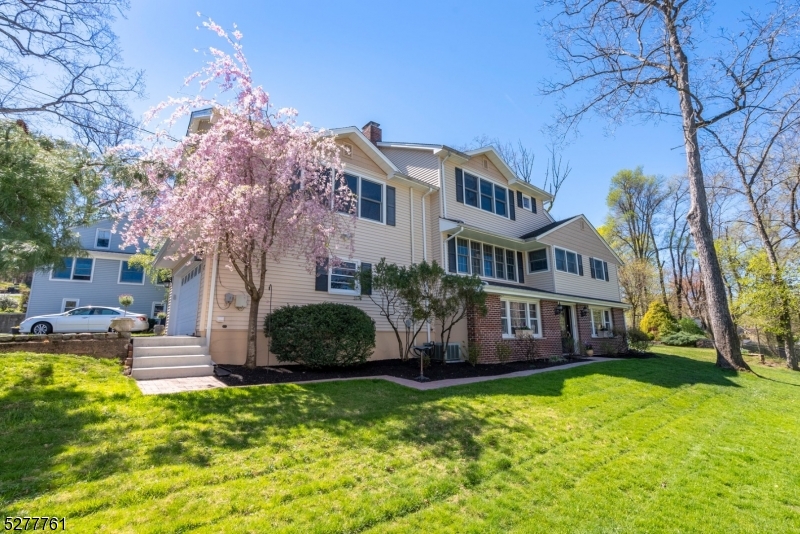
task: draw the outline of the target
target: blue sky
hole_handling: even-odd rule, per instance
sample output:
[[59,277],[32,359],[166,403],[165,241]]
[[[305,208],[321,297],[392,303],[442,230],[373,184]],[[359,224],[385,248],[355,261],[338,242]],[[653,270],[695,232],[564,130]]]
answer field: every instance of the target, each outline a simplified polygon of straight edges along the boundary
[[[534,184],[542,186],[547,155],[544,127],[552,123],[555,101],[538,93],[539,83],[555,71],[548,56],[546,39],[539,32],[535,2],[474,3],[462,2],[281,2],[224,2],[176,0],[135,0],[128,14],[114,25],[120,37],[127,67],[146,70],[148,98],[133,104],[138,114],[167,97],[187,94],[182,79],[202,64],[207,46],[223,47],[223,41],[200,26],[197,10],[229,29],[234,22],[245,35],[243,43],[257,82],[268,90],[276,107],[290,106],[300,110],[300,118],[318,127],[361,126],[372,119],[382,125],[384,140],[463,144],[483,133],[511,141],[521,140],[537,154]],[[557,219],[583,211],[596,226],[603,223],[606,213],[605,198],[611,176],[621,169],[643,165],[646,173],[670,176],[685,172],[685,159],[680,130],[676,124],[644,125],[632,122],[618,127],[608,136],[605,120],[593,116],[581,126],[580,137],[564,150],[564,156],[574,169],[552,212]]]

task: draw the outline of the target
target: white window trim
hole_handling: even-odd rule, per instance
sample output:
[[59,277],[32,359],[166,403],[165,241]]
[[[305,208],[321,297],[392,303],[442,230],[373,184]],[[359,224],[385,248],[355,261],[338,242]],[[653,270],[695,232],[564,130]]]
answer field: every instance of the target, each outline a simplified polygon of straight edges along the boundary
[[74,309],[80,307],[80,299],[76,298],[63,298],[62,300],[61,309],[61,313],[65,313],[66,311],[70,311],[65,309],[67,301],[73,301],[76,303],[74,307],[70,309]]
[[[589,312],[591,324],[592,338],[597,339],[601,339],[613,337],[613,333],[612,331],[614,327],[613,322],[613,315],[611,308],[594,306],[589,308]],[[595,324],[593,311],[599,311],[604,319],[605,312],[608,312],[609,324],[608,322],[609,328],[606,332],[606,335],[599,335]],[[605,328],[605,321],[603,325]]]
[[[463,205],[469,208],[478,210],[483,213],[489,213],[507,220],[510,220],[510,210],[508,196],[509,186],[501,184],[492,179],[483,176],[466,168],[462,168],[462,183],[464,191],[464,200]],[[478,206],[473,206],[466,203],[466,191],[464,173],[468,173],[479,178],[478,189]],[[484,210],[480,207],[480,180],[486,181],[492,184],[493,188],[492,207],[493,208],[491,212]],[[496,213],[495,196],[495,187],[498,186],[506,189],[506,215],[504,216]],[[455,171],[453,175],[455,181]],[[454,187],[456,185],[454,181]]]
[[[511,328],[510,323],[511,319],[510,312],[510,302],[518,302],[526,304],[526,324],[530,329],[531,325],[530,306],[534,306],[536,310],[536,320],[538,333],[533,334],[534,339],[539,339],[543,338],[542,323],[540,300],[536,299],[519,298],[513,297],[509,297],[507,298],[501,299],[501,303],[504,307],[507,320],[509,325],[509,329]],[[508,340],[517,338],[516,334],[510,333],[502,332],[502,338]]]
[[[450,272],[449,267],[449,256],[445,239],[445,251],[448,264],[448,273],[464,276],[472,276],[472,252],[471,243],[479,243],[481,246],[481,267],[482,274],[478,275],[480,279],[495,280],[499,280],[518,284],[522,284],[519,280],[517,250],[467,238],[459,238],[467,241],[468,257],[468,272],[462,272],[458,270],[458,234],[451,237],[455,241],[456,251],[456,259],[455,272]],[[496,251],[498,248],[513,252],[514,268],[515,280],[509,280],[507,276],[507,255],[504,262],[505,269],[503,278],[496,276],[497,272]],[[492,263],[494,276],[489,276],[485,275],[483,254],[485,245],[492,246]],[[526,257],[523,253],[523,261]]]
[[139,282],[121,282],[121,278],[123,263],[128,260],[119,260],[118,281],[118,285],[129,285],[144,286],[146,279],[146,273],[142,272],[142,282],[138,283]]
[[[350,171],[345,169],[341,173],[344,179],[344,174],[348,174],[357,177],[359,182],[358,186],[359,192],[356,199],[357,205],[357,211],[356,216],[359,221],[364,221],[375,224],[386,226],[386,212],[387,208],[386,189],[387,185],[384,181],[362,173]],[[373,219],[365,218],[361,216],[361,192],[362,190],[361,181],[366,180],[381,186],[382,193],[381,208],[381,221],[377,221]],[[339,212],[343,215],[350,216],[352,214],[343,213]]]
[[[546,247],[543,249],[536,249],[539,250],[545,250],[548,268],[547,269],[534,271],[530,271],[530,262],[529,253],[534,251],[527,251],[525,255],[526,267],[526,274],[533,275],[544,273],[547,273],[551,271],[551,255],[549,251],[551,247]],[[554,252],[552,255],[554,256]]]
[[[53,275],[54,271],[51,268],[49,280],[55,282],[83,283],[92,283],[93,279],[94,272],[96,264],[96,258],[91,257],[87,258],[82,258],[72,257],[73,262],[69,279],[58,278],[54,278]],[[74,272],[77,261],[77,259],[92,259],[92,268],[89,280],[73,280]]]
[[[578,264],[578,256],[581,256],[582,261],[582,255],[573,250],[567,249],[563,247],[557,246],[553,246],[553,264],[554,271],[571,275],[576,276],[581,276],[580,273],[581,268]],[[576,258],[576,262],[577,272],[573,273],[567,270],[561,270],[557,268],[556,257],[556,250],[559,249],[571,253],[575,254]]]
[[[360,286],[356,281],[354,289],[350,290],[335,289],[331,287],[333,272],[333,267],[329,265],[328,272],[328,293],[333,294],[356,296],[361,295]],[[358,273],[361,268],[361,260],[346,260],[341,263],[355,263],[355,269]]]
[[[94,241],[94,246],[93,248],[101,250],[110,250],[111,240],[112,234],[111,229],[97,228],[96,231]],[[102,247],[97,245],[99,233],[101,231],[107,231],[109,234],[109,245],[106,247]]]
[[162,305],[164,308],[165,313],[166,311],[166,305],[165,301],[153,301],[151,307],[151,313],[150,317],[154,319],[157,319],[156,315],[155,308],[158,305]]

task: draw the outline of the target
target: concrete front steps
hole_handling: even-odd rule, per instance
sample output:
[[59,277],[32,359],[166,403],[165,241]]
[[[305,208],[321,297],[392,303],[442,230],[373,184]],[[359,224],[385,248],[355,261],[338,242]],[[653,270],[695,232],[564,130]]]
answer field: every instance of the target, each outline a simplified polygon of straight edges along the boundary
[[212,376],[214,372],[213,363],[202,338],[188,336],[157,336],[159,337],[133,338],[133,359],[131,376],[138,380],[150,380],[155,379]]

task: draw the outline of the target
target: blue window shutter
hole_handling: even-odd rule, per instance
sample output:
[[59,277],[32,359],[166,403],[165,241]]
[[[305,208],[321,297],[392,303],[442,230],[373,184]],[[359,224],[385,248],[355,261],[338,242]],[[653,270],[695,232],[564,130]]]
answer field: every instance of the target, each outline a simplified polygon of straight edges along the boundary
[[517,191],[516,194],[517,203],[517,207],[521,208],[525,207],[523,205],[523,196],[521,192]]
[[604,261],[603,264],[604,273],[604,277],[605,281],[609,281],[610,280],[608,272],[608,269],[607,262]]
[[578,268],[578,273],[580,276],[584,276],[584,272],[582,259],[582,255],[578,254],[576,254],[577,258]]
[[456,178],[456,200],[460,203],[464,203],[464,194],[463,171],[459,168],[455,168]]
[[537,213],[537,208],[536,199],[533,197],[531,197],[531,209],[533,213]]
[[360,293],[362,295],[372,295],[372,273],[371,264],[361,262],[361,270],[362,276],[360,282],[361,282]]
[[447,247],[448,251],[448,271],[452,273],[456,273],[457,258],[456,255],[456,246],[455,239],[448,239],[452,236],[448,235]]
[[524,284],[524,261],[522,252],[517,251],[517,259],[518,279],[519,283]]
[[386,186],[386,201],[387,205],[386,210],[386,221],[387,225],[394,226],[396,225],[396,219],[395,215],[396,209],[396,191],[394,187]]
[[597,276],[595,268],[595,259],[590,257],[589,259],[590,263],[590,270],[591,278],[597,278]]
[[324,259],[322,263],[318,263],[316,267],[315,287],[315,291],[328,291],[328,260]]
[[512,190],[508,189],[508,202],[510,218],[511,220],[515,220],[515,208],[514,193]]

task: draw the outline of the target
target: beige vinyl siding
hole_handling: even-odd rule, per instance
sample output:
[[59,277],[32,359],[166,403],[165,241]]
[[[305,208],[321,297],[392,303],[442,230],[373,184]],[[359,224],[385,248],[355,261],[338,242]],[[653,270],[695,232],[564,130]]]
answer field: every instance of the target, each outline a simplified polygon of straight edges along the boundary
[[[542,208],[541,199],[537,199],[537,214],[516,206],[516,192],[513,187],[509,188],[514,191],[515,212],[516,220],[512,221],[509,217],[502,217],[456,201],[455,163],[447,161],[445,165],[445,190],[447,205],[447,218],[462,220],[467,224],[502,236],[519,237],[552,222]],[[466,163],[457,166],[482,178],[487,179],[503,187],[508,188],[508,182],[490,161],[488,164],[488,169],[484,169],[481,161],[484,156],[476,156]]]
[[525,261],[525,285],[541,290],[555,292],[554,267],[552,253],[552,249],[547,248],[547,257],[549,270],[532,273],[528,273],[529,264],[527,252],[523,253]]
[[438,187],[439,183],[439,158],[433,154],[432,149],[414,149],[391,147],[379,147],[386,157],[403,173],[414,178],[421,180],[434,186]]
[[409,213],[413,210],[413,227],[410,228],[410,234],[414,234],[410,244],[410,262],[415,263],[420,263],[423,258],[423,221],[422,198],[425,192],[416,190],[411,187],[403,189],[398,187],[398,196],[404,193],[406,197],[413,196],[413,202],[409,201]]
[[[406,265],[411,262],[410,200],[407,187],[397,187],[396,202],[396,226],[389,226],[360,218],[354,225],[354,251],[352,259],[376,265],[384,256],[388,262]],[[315,274],[308,272],[307,266],[297,258],[288,257],[279,263],[269,265],[265,285],[273,284],[273,309],[289,304],[298,305],[328,301],[354,305],[364,310],[375,320],[378,331],[391,331],[389,325],[379,314],[378,308],[365,296],[359,300],[358,296],[334,294],[315,290]],[[223,310],[219,305],[223,300],[217,297],[213,313],[212,329],[221,330],[225,324],[225,330],[243,330],[247,328],[249,307],[239,312],[234,306]],[[217,295],[244,293],[243,284],[237,273],[226,265],[223,257],[218,272]],[[415,191],[415,226],[418,232],[415,236],[415,242],[421,259],[422,233],[421,228],[421,207],[419,193]],[[266,290],[259,308],[259,329],[268,311],[269,295]],[[224,322],[217,322],[216,317],[225,317]]]
[[[618,261],[588,224],[584,223],[581,228],[582,219],[578,219],[565,225],[540,239],[541,242],[576,252],[582,255],[584,276],[577,275],[555,270],[555,263],[550,263],[553,270],[556,290],[559,293],[616,301],[621,301],[617,271]],[[609,281],[592,278],[589,261],[590,256],[607,262],[609,271]]]
[[348,144],[351,148],[351,155],[347,156],[343,150],[340,158],[345,171],[352,170],[353,172],[364,171],[375,174],[379,176],[385,176],[385,172],[363,151],[353,143],[343,142],[339,145]]

